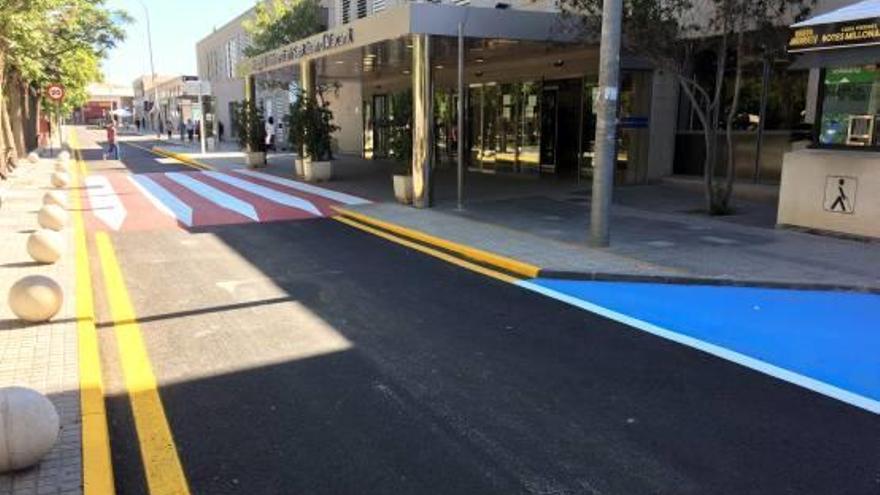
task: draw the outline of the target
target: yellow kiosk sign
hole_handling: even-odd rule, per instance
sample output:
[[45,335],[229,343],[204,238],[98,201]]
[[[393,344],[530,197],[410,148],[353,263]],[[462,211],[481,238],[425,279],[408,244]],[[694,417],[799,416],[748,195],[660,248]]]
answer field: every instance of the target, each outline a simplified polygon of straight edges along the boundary
[[880,19],[874,20],[863,20],[847,23],[824,24],[794,29],[788,44],[788,52],[799,52],[837,48],[875,45],[880,44]]

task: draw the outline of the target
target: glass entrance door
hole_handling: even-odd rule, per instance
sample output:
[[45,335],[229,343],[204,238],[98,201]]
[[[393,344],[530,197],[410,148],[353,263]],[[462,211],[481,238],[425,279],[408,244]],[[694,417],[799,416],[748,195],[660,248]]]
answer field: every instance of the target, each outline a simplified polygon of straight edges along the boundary
[[557,159],[558,115],[558,100],[559,92],[558,87],[552,86],[545,86],[542,92],[541,103],[541,133],[540,156],[540,171],[553,173],[556,169]]

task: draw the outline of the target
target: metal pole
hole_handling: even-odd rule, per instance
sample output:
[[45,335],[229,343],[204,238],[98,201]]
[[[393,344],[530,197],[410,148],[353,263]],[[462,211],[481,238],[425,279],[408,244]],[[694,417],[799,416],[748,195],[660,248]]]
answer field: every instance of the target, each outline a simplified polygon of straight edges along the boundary
[[201,152],[204,156],[206,153],[205,118],[204,98],[203,81],[199,80],[199,96],[200,118],[199,122],[200,142]]
[[595,143],[595,156],[591,204],[590,245],[597,247],[605,247],[609,245],[610,233],[610,211],[613,187],[613,181],[616,158],[616,136],[619,81],[619,60],[621,29],[622,0],[604,0],[603,6],[601,48],[600,46],[599,95],[597,109],[597,121]]
[[770,65],[769,60],[765,57],[763,62],[762,81],[762,88],[760,98],[759,120],[756,138],[756,151],[753,178],[753,182],[757,184],[759,180],[762,148],[765,125],[766,110],[769,87],[770,71]]
[[[154,102],[151,110],[151,114],[158,113],[156,110],[159,103],[159,93],[157,81],[156,82],[157,76],[154,63],[151,32],[150,19],[148,9],[142,0],[139,1],[145,13],[145,17],[148,39],[148,49],[149,53],[152,77],[152,83],[154,87]],[[153,126],[158,130],[158,122]],[[160,119],[161,115],[159,115]]]
[[457,113],[457,207],[459,210],[463,209],[464,150],[464,100],[465,96],[464,79],[464,25],[461,21],[458,25],[458,90]]

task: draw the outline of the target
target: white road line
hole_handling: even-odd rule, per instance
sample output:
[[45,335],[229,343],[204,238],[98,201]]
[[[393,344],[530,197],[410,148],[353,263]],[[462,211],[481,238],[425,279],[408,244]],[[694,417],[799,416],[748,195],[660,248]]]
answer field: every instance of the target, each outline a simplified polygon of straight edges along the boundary
[[150,202],[160,211],[176,219],[188,227],[192,226],[192,209],[167,190],[149,178],[141,175],[129,175],[129,179]]
[[329,199],[348,205],[353,205],[370,204],[368,200],[347,194],[279,177],[255,171],[243,169],[235,169],[233,172],[258,178],[273,183],[323,197]]
[[248,192],[262,197],[276,203],[305,211],[319,217],[323,215],[319,209],[311,202],[299,197],[284,193],[223,173],[210,171],[205,171],[203,174]]
[[87,188],[92,213],[103,222],[112,229],[118,231],[121,227],[127,215],[126,210],[112,186],[107,177],[102,175],[90,175],[85,180],[85,184]]
[[199,181],[193,178],[191,173],[170,172],[165,174],[170,179],[223,208],[233,211],[249,218],[255,221],[259,221],[258,214],[252,205],[220,190]]
[[731,350],[662,328],[652,324],[609,309],[527,281],[519,281],[517,285],[607,318],[666,339],[707,353],[816,392],[880,415],[880,401],[851,392],[846,390],[782,368]]

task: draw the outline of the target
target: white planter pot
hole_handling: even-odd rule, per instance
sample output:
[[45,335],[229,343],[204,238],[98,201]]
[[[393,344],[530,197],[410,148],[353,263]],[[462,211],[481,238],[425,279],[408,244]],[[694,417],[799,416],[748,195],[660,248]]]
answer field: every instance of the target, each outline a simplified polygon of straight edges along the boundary
[[265,152],[245,152],[246,163],[249,168],[257,168],[265,166]]
[[317,161],[307,160],[304,164],[304,176],[307,181],[315,182],[328,181],[332,178],[332,162],[328,161]]
[[305,176],[305,167],[304,160],[299,158],[294,158],[295,172],[295,177],[301,178]]
[[413,181],[411,175],[393,175],[393,184],[395,197],[401,204],[411,204],[413,199]]

